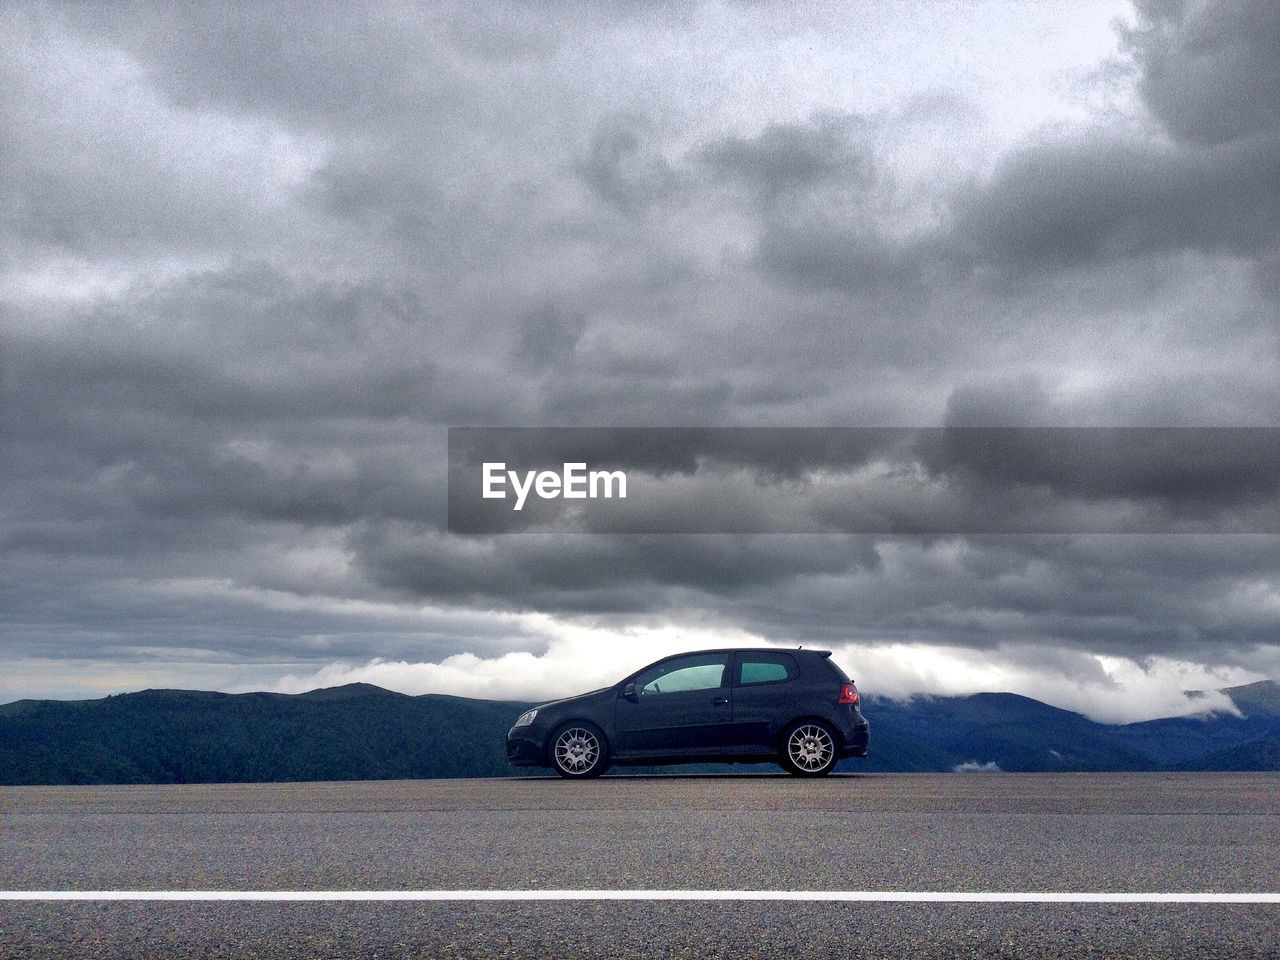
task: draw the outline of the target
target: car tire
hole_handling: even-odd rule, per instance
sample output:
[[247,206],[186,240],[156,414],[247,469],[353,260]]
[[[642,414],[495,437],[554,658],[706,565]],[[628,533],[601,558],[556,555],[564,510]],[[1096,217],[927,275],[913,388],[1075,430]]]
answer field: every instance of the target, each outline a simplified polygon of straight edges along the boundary
[[819,720],[807,719],[797,721],[786,728],[781,739],[779,761],[782,768],[796,777],[819,777],[828,775],[839,761],[838,736],[829,724]]
[[607,740],[602,731],[594,724],[584,721],[572,721],[558,728],[551,739],[550,756],[552,766],[559,775],[567,779],[587,779],[597,777],[604,773],[610,765],[609,748]]

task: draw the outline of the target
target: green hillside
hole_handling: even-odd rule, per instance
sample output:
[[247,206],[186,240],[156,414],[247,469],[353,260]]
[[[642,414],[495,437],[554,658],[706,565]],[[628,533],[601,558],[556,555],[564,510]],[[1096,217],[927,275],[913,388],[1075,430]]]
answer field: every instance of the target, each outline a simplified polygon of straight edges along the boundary
[[[296,695],[152,690],[86,701],[21,701],[0,706],[0,784],[193,783],[507,776],[516,772],[505,761],[504,736],[512,721],[530,705],[434,695],[408,696],[361,683]],[[841,762],[850,771],[949,771],[961,766],[996,767],[1003,771],[1170,770],[1280,770],[1280,685],[1265,682],[1228,690],[1242,713],[1176,718],[1120,726],[1095,723],[1082,716],[1013,694],[980,694],[964,697],[922,697],[902,702],[867,696],[863,703],[873,731],[869,757]],[[730,770],[723,766],[701,766],[683,771]]]
[[1257,740],[1212,752],[1183,765],[1181,769],[1205,771],[1280,771],[1280,738]]
[[0,784],[170,783],[423,778],[506,775],[509,771],[502,742],[511,722],[528,705],[431,695],[411,697],[361,683],[298,695],[264,693],[232,694],[157,689],[87,701],[22,701],[0,707]]

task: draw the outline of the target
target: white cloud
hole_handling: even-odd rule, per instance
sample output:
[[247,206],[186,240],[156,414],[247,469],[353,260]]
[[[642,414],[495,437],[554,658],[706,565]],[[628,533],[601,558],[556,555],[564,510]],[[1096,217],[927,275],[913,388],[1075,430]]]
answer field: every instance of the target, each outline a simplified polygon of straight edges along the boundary
[[[895,644],[881,647],[835,646],[834,659],[857,681],[864,693],[902,699],[917,695],[965,695],[982,692],[1010,692],[1027,696],[1113,724],[1163,717],[1238,711],[1226,695],[1214,692],[1192,697],[1184,691],[1217,689],[1259,679],[1259,675],[1242,669],[1212,668],[1183,661],[1155,658],[1144,664],[1122,658],[1063,651],[1046,667],[1043,649],[1013,647],[982,651],[922,645]],[[610,628],[576,625],[538,614],[516,617],[525,633],[547,637],[546,652],[514,651],[487,658],[464,652],[431,663],[377,658],[362,664],[335,662],[311,673],[286,675],[269,688],[290,693],[355,682],[369,683],[408,694],[436,693],[490,699],[544,700],[574,695],[611,684],[654,659],[683,651],[726,646],[769,646],[767,638],[732,628],[687,628],[675,625]]]
[[998,773],[1003,772],[997,763],[993,761],[982,763],[975,761],[967,761],[953,767],[953,772],[960,773]]
[[568,696],[606,686],[657,658],[687,650],[729,646],[768,645],[763,638],[732,629],[679,628],[674,626],[609,629],[573,625],[537,615],[522,618],[525,630],[541,632],[549,638],[545,653],[518,651],[487,658],[464,652],[435,662],[410,662],[375,659],[361,665],[332,663],[311,674],[285,676],[270,689],[291,693],[355,682],[370,683],[408,694],[436,693],[490,699],[543,700]]
[[1048,657],[1043,646],[1008,646],[986,651],[923,645],[894,644],[881,647],[845,647],[837,650],[836,657],[855,676],[864,692],[901,700],[918,694],[959,696],[982,692],[1009,692],[1023,695],[1108,723],[1128,723],[1161,717],[1199,715],[1215,712],[1238,713],[1228,696],[1214,692],[1192,697],[1186,691],[1213,691],[1262,679],[1260,674],[1240,668],[1215,667],[1157,656],[1141,663],[1132,659],[1061,650]]

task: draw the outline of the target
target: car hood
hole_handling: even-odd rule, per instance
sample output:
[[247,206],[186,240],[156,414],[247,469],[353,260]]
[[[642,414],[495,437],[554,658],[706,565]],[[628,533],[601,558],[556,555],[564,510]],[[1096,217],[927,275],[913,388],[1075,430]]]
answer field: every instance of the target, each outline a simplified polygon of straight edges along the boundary
[[606,693],[612,689],[612,687],[606,687],[570,697],[539,704],[534,708],[539,711],[550,710],[565,705],[570,705],[579,703]]

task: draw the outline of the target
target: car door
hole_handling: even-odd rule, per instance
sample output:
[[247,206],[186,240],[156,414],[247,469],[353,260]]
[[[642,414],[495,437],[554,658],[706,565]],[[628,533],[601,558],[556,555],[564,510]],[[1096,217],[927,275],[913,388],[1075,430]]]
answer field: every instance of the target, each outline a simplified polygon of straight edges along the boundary
[[771,753],[777,748],[776,740],[780,727],[791,719],[796,708],[794,701],[796,692],[795,683],[799,675],[798,666],[794,657],[786,653],[770,651],[736,653],[733,666],[733,719],[731,739],[733,746],[763,753]]
[[620,753],[678,756],[712,752],[727,745],[731,735],[732,708],[729,669],[730,653],[686,655],[662,661],[636,675],[624,688],[617,701],[616,724]]

